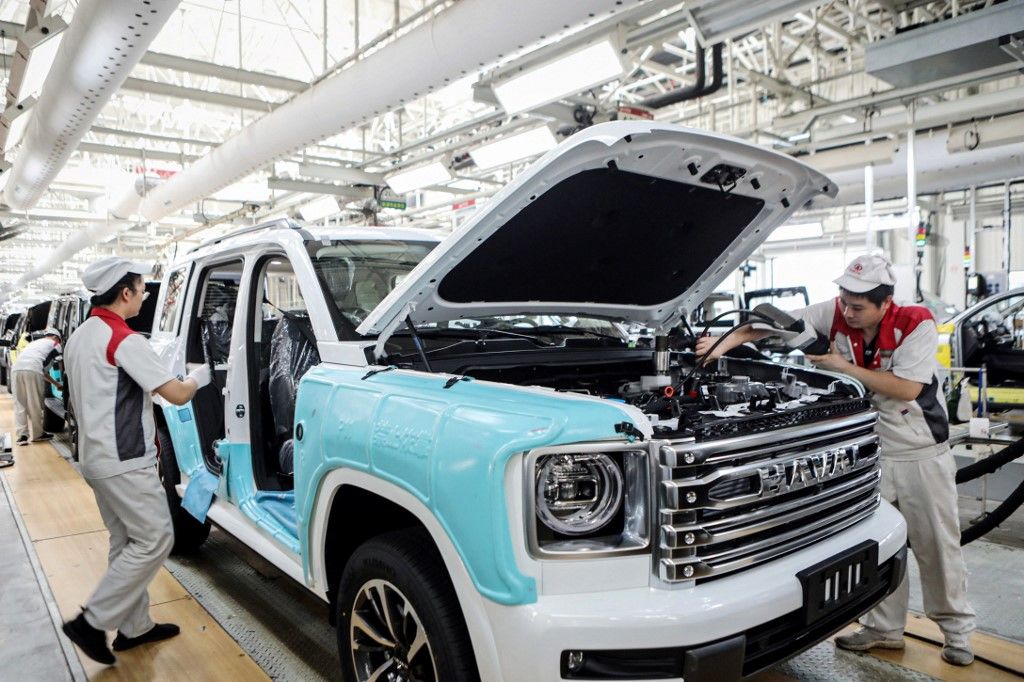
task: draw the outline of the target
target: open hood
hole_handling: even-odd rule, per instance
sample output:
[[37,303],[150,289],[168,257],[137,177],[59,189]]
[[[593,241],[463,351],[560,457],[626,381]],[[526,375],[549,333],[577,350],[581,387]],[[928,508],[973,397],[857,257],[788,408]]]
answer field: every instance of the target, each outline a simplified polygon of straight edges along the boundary
[[541,158],[501,190],[474,218],[443,241],[361,322],[358,333],[387,335],[409,315],[415,324],[484,316],[549,313],[625,319],[657,329],[671,328],[740,265],[779,224],[816,195],[836,196],[837,187],[818,171],[788,156],[725,136],[651,121],[623,121],[597,125],[575,134]]

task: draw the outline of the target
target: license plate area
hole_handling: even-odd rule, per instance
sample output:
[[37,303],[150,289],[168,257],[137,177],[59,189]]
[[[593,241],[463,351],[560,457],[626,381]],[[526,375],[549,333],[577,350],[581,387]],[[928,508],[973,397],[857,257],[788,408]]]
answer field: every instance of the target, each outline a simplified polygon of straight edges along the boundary
[[878,580],[878,544],[874,541],[866,541],[858,545],[842,552],[797,573],[803,589],[805,622],[809,624],[854,601],[874,587]]

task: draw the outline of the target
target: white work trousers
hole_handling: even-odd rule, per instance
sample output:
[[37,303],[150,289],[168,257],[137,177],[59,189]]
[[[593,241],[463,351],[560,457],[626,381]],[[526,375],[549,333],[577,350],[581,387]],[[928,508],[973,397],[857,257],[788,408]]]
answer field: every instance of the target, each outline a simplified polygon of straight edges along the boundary
[[86,480],[93,489],[102,519],[111,536],[107,570],[83,611],[86,621],[94,627],[108,631],[116,629],[127,637],[138,637],[155,625],[150,617],[148,587],[170,552],[174,541],[173,527],[166,496],[155,467],[148,467],[105,478]]
[[[17,370],[11,375],[15,408],[16,429],[18,438],[24,437],[39,438],[43,432],[43,403],[46,384],[42,374],[33,371],[23,370]],[[28,429],[31,425],[31,435]]]
[[[956,466],[952,454],[947,450],[940,454],[923,460],[905,461],[891,461],[882,456],[881,494],[902,512],[907,523],[909,543],[920,569],[925,614],[938,624],[950,644],[965,644],[975,627],[975,613],[967,601],[966,569],[959,542],[958,500],[955,482]],[[909,591],[909,571],[895,592],[861,618],[862,625],[890,637],[901,637],[906,625]]]

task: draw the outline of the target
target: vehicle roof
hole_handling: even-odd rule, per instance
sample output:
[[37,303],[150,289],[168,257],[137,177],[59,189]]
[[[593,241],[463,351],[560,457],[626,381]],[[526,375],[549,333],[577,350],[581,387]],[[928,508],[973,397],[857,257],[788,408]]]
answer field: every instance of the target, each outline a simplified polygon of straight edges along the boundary
[[977,303],[966,309],[958,313],[946,321],[948,323],[957,323],[964,319],[973,315],[979,311],[1003,299],[1015,296],[1020,296],[1024,295],[1024,287],[1020,287],[986,297]]
[[406,227],[374,226],[309,226],[292,220],[280,220],[240,230],[201,244],[174,261],[174,265],[210,256],[225,251],[258,244],[285,244],[289,242],[301,243],[307,241],[332,240],[392,240],[441,242],[446,235],[437,231]]

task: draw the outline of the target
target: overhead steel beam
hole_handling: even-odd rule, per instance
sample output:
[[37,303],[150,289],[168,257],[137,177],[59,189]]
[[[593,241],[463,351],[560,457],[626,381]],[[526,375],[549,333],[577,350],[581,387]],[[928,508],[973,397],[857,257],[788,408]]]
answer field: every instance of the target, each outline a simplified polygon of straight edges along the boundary
[[146,139],[170,143],[187,144],[198,146],[213,147],[220,143],[217,141],[175,137],[140,131],[134,131],[93,125],[89,131],[98,135],[114,135],[112,136]]
[[126,147],[88,142],[81,142],[76,149],[81,152],[101,153],[130,158],[172,161],[181,163],[197,161],[201,156],[158,150]]
[[308,89],[309,85],[302,81],[275,75],[250,71],[151,51],[144,54],[140,63],[145,65],[213,77],[225,80],[289,91],[297,93]]
[[778,117],[773,122],[773,127],[778,129],[809,126],[817,119],[860,109],[874,107],[884,104],[889,104],[932,93],[963,87],[1009,75],[1018,70],[1014,63],[995,66],[966,74],[905,88],[897,88],[879,93],[874,93],[844,101],[818,107],[814,107],[794,114]]
[[263,112],[268,112],[277,108],[281,104],[231,94],[211,91],[142,79],[129,76],[124,82],[123,89],[148,93],[224,106],[231,108],[238,108]]

